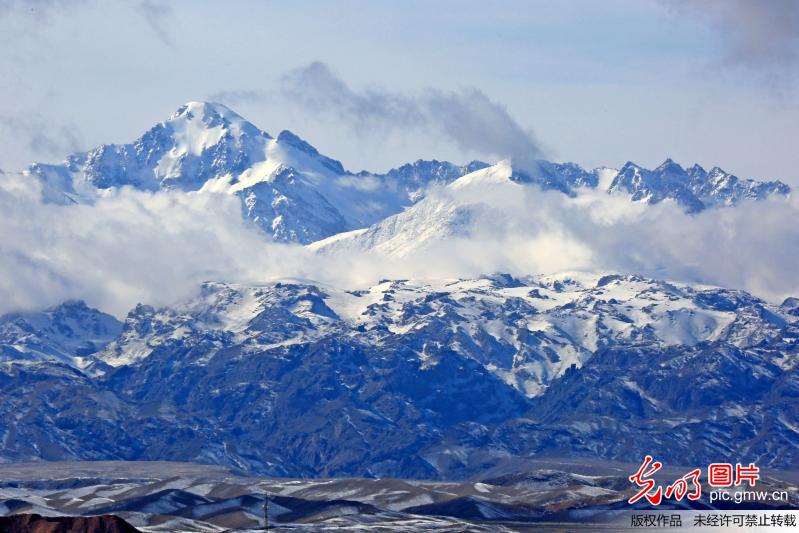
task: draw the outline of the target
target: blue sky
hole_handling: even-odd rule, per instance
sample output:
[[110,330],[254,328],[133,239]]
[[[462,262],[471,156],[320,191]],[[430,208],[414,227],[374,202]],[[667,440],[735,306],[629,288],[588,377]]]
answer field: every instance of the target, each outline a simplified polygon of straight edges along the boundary
[[[235,1],[220,3],[194,1],[0,0],[0,169],[15,170],[35,160],[58,161],[70,151],[108,142],[129,142],[186,101],[225,97],[229,106],[273,135],[288,128],[352,169],[383,170],[420,157],[462,161],[493,156],[478,145],[463,147],[427,128],[360,128],[351,120],[298,104],[280,90],[286,73],[319,60],[355,93],[373,92],[415,98],[431,89],[445,92],[476,88],[505,109],[521,128],[533,131],[548,159],[574,161],[588,167],[621,165],[629,159],[653,167],[669,156],[684,164],[718,165],[741,176],[777,178],[799,185],[799,101],[796,82],[798,39],[791,23],[797,8],[778,0],[762,20],[749,0],[708,0],[701,6],[679,0],[625,0],[538,2],[281,2]],[[786,30],[763,34],[776,21],[787,20]]]

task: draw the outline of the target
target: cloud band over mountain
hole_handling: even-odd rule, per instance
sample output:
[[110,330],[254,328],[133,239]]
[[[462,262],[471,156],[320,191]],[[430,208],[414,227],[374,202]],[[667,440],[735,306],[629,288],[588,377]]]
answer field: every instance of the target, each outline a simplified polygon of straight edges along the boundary
[[[500,271],[520,275],[575,270],[638,273],[668,280],[697,281],[744,289],[775,301],[799,293],[795,270],[799,255],[799,205],[796,199],[749,202],[730,209],[712,209],[690,216],[672,203],[646,205],[596,191],[573,198],[533,186],[511,188],[478,187],[454,200],[464,205],[480,206],[468,232],[399,258],[363,251],[334,256],[318,255],[299,245],[274,243],[242,218],[240,203],[233,197],[211,193],[143,192],[125,188],[99,199],[94,205],[57,205],[41,203],[35,181],[21,182],[18,176],[4,175],[0,189],[0,208],[4,213],[0,226],[0,290],[1,312],[23,308],[39,308],[71,298],[82,298],[105,310],[121,314],[138,302],[165,304],[193,293],[202,280],[260,281],[278,278],[305,278],[342,287],[357,287],[384,278],[465,277]],[[447,191],[431,192],[431,197],[453,194]]]

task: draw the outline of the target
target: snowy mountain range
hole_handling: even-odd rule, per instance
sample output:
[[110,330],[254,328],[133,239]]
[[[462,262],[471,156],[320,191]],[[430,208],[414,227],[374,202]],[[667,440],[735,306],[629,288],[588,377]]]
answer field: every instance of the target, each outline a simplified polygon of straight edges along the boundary
[[85,362],[83,356],[89,356],[89,363],[94,359],[90,356],[121,334],[122,326],[113,316],[88,307],[83,301],[68,301],[54,308],[38,312],[17,312],[4,315],[0,320],[0,361],[21,361],[37,362],[46,361],[64,363],[81,369]]
[[[170,190],[229,193],[240,198],[244,215],[277,241],[307,244],[347,231],[367,228],[401,212],[422,199],[430,185],[448,185],[463,177],[490,166],[477,160],[463,166],[437,161],[417,161],[381,174],[346,171],[340,162],[319,153],[315,148],[291,132],[283,130],[275,139],[220,103],[191,102],[179,108],[169,119],[156,125],[130,144],[101,146],[87,152],[69,155],[64,163],[56,165],[34,164],[24,174],[41,182],[45,201],[57,203],[89,203],[108,190],[127,186],[145,190]],[[596,189],[605,176],[612,177],[607,192],[628,195],[632,200],[653,203],[672,199],[690,213],[721,205],[733,205],[744,200],[759,200],[774,195],[788,196],[791,188],[778,181],[742,180],[716,167],[707,173],[696,164],[687,171],[669,159],[653,171],[628,163],[619,171],[608,169],[585,170],[572,162],[563,164],[539,161],[535,169],[518,169],[506,161],[490,172],[522,185],[534,185],[573,196],[586,189]]]
[[694,165],[686,170],[669,158],[655,170],[648,170],[629,162],[622,167],[609,187],[609,192],[622,191],[629,193],[633,200],[644,200],[650,203],[655,203],[672,198],[690,212],[697,212],[709,207],[721,205],[734,205],[745,199],[762,199],[771,195],[788,195],[791,189],[784,183],[777,181],[760,182],[750,179],[742,180],[715,166],[709,173],[699,165]]
[[[218,464],[267,475],[457,478],[530,457],[563,455],[627,461],[650,453],[675,464],[714,462],[721,457],[778,468],[799,468],[796,442],[799,437],[799,299],[769,303],[741,290],[646,278],[624,272],[529,274],[521,277],[500,273],[453,279],[385,279],[365,288],[341,287],[302,278],[241,285],[209,279],[192,298],[162,306],[136,305],[122,321],[78,300],[44,310],[10,313],[0,319],[0,461],[81,459],[174,460]],[[221,104],[191,102],[130,144],[104,145],[55,165],[34,164],[18,178],[41,182],[43,202],[88,205],[122,187],[189,194],[224,193],[240,198],[243,214],[273,240],[306,245],[305,252],[319,254],[377,251],[396,258],[495,226],[501,233],[506,228],[501,200],[527,202],[526,190],[573,200],[601,193],[647,206],[669,201],[690,214],[791,193],[786,184],[739,179],[719,169],[683,168],[670,160],[652,171],[628,162],[622,169],[585,170],[575,164],[539,161],[535,168],[517,169],[512,162],[456,164],[421,160],[383,173],[351,172],[287,130],[273,138]]]
[[[740,291],[672,284],[633,276],[576,274],[518,279],[504,275],[469,280],[385,281],[366,290],[350,291],[298,282],[253,286],[207,283],[198,297],[161,309],[139,304],[120,325],[84,305],[69,303],[35,316],[41,335],[13,334],[27,329],[17,315],[2,317],[4,362],[0,363],[2,459],[9,461],[41,459],[169,459],[221,464],[270,475],[447,478],[467,475],[514,458],[563,454],[621,460],[648,452],[673,463],[735,456],[773,467],[795,468],[799,461],[794,442],[799,435],[799,411],[793,399],[799,391],[799,306],[793,298],[776,307]],[[91,343],[97,349],[73,363],[61,354]],[[109,344],[101,345],[97,338],[122,330]],[[45,352],[41,345],[65,338],[64,344]]]

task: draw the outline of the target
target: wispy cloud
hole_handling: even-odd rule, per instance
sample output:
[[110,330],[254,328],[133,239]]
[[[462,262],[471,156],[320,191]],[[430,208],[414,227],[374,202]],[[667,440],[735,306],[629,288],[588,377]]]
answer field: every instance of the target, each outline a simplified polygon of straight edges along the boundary
[[[60,14],[72,11],[81,6],[96,6],[100,4],[94,0],[0,0],[0,17],[10,14],[14,14],[38,22],[46,22]],[[175,12],[169,0],[136,0],[128,5],[141,17],[160,41],[167,46],[172,46],[173,42],[169,28],[175,17]]]
[[156,0],[142,0],[136,7],[137,12],[140,14],[155,34],[165,45],[172,46],[173,42],[169,30],[169,26],[175,16],[173,8],[168,2]]
[[80,4],[84,4],[89,0],[0,0],[0,16],[10,13],[24,14],[30,17],[45,20],[53,13],[60,10],[73,8]]
[[331,115],[360,134],[370,135],[423,130],[434,133],[455,144],[462,150],[500,158],[512,158],[519,167],[533,169],[535,160],[542,156],[543,150],[532,132],[518,124],[503,105],[492,100],[479,89],[471,88],[450,92],[427,88],[415,95],[408,95],[382,88],[354,89],[322,62],[314,62],[308,65],[291,71],[282,78],[282,94],[290,102],[311,112]]
[[239,90],[223,90],[212,93],[206,98],[210,101],[222,103],[233,106],[243,104],[266,102],[270,97],[270,92],[263,90],[241,89]]
[[723,49],[722,61],[726,64],[758,72],[767,82],[780,84],[797,82],[797,68],[799,64],[799,3],[794,0],[705,0],[701,1],[681,0],[662,0],[675,15],[692,19],[708,26],[720,38]]
[[41,116],[35,113],[29,114],[0,114],[0,134],[8,139],[12,137],[19,143],[20,139],[33,156],[40,160],[44,160],[53,158],[62,159],[68,154],[83,149],[83,144],[80,132],[77,127],[71,124],[59,124],[44,120]]

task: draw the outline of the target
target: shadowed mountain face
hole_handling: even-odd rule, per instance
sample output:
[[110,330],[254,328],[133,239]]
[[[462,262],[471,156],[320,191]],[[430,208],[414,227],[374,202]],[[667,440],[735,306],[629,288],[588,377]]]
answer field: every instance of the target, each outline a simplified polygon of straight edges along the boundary
[[634,276],[572,275],[519,278],[502,275],[469,280],[385,281],[366,290],[350,291],[304,283],[276,283],[254,286],[208,282],[197,297],[165,308],[138,306],[129,313],[118,336],[73,367],[57,359],[18,359],[0,363],[0,433],[3,461],[72,459],[183,460],[234,466],[252,472],[284,476],[348,476],[459,479],[511,458],[557,455],[624,460],[652,453],[667,462],[705,464],[719,457],[734,457],[776,468],[796,468],[799,463],[794,444],[799,426],[796,377],[799,346],[794,300],[774,306],[741,291],[673,284]]
[[124,520],[116,516],[108,515],[85,517],[44,517],[37,514],[18,514],[4,517],[0,516],[0,530],[6,533],[135,533],[139,531]]

